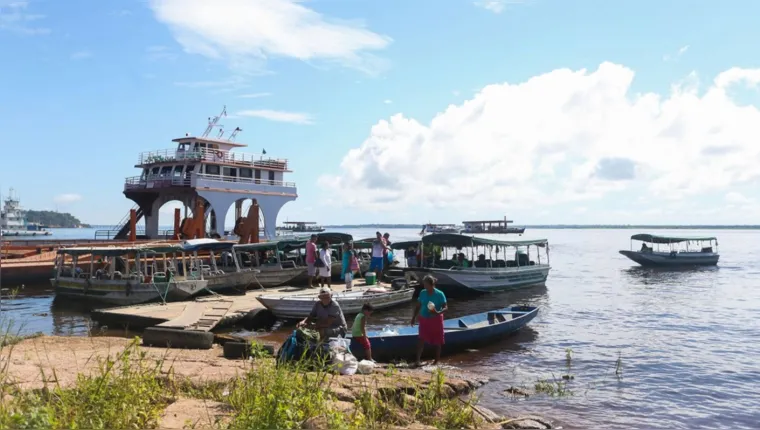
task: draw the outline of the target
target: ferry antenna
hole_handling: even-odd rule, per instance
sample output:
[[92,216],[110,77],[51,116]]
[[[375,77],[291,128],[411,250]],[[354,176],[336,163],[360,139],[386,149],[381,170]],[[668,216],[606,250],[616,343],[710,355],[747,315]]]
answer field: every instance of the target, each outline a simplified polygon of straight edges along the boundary
[[208,137],[208,136],[217,124],[219,120],[222,116],[226,117],[227,116],[226,105],[225,105],[220,115],[214,117],[209,119],[208,125],[202,136],[203,138]]

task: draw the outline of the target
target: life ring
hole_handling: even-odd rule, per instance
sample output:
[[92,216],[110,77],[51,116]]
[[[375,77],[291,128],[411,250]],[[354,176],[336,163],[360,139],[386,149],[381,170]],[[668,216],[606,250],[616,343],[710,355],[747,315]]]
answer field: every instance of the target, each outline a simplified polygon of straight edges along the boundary
[[219,149],[216,153],[217,157],[221,159],[224,155],[222,151],[220,150]]

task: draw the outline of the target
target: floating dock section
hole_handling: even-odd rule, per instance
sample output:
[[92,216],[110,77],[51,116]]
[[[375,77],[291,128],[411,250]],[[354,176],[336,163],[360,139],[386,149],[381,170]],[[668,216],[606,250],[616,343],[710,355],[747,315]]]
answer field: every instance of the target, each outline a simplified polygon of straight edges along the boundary
[[[96,310],[91,312],[91,318],[100,324],[112,327],[126,327],[132,329],[142,329],[155,326],[166,328],[194,331],[210,331],[217,328],[233,325],[246,319],[253,318],[260,312],[267,310],[255,297],[264,294],[289,294],[318,293],[318,288],[298,287],[287,286],[262,290],[251,290],[242,295],[218,295],[199,297],[192,301],[144,304]],[[334,292],[345,291],[345,285],[341,283],[332,287]],[[365,287],[363,280],[355,282],[354,287]],[[391,286],[380,282],[378,286],[389,287]]]

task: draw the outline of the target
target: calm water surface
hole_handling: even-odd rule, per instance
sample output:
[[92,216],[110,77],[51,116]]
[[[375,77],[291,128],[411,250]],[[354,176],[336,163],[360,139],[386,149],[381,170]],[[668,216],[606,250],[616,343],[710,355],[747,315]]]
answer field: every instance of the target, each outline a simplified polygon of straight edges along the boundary
[[[546,287],[499,294],[467,301],[450,301],[450,317],[521,303],[543,306],[540,315],[522,332],[488,348],[449,357],[446,363],[484,373],[495,380],[480,391],[482,404],[503,414],[533,413],[549,417],[568,427],[631,427],[686,428],[709,427],[757,428],[760,424],[760,394],[755,390],[760,379],[760,231],[660,231],[659,234],[712,235],[720,237],[720,268],[671,271],[640,269],[616,251],[628,248],[631,230],[529,230],[524,238],[546,237],[550,240],[552,270]],[[55,304],[50,286],[26,286],[17,298],[1,302],[3,315],[13,318],[25,332],[41,331],[58,335],[87,335],[91,325],[85,310]],[[559,378],[569,372],[575,378],[567,386],[573,395],[558,397],[538,395],[516,400],[502,392],[510,386],[533,386],[538,378]],[[376,314],[373,323],[376,327],[407,323],[411,307]],[[393,240],[415,239],[417,230],[390,230]],[[91,237],[91,231],[58,231],[58,237]],[[357,238],[372,237],[374,230],[346,230]],[[281,338],[292,328],[285,327],[266,337]],[[622,363],[622,377],[618,378],[615,373],[617,359]],[[566,357],[568,349],[573,352],[568,372]]]

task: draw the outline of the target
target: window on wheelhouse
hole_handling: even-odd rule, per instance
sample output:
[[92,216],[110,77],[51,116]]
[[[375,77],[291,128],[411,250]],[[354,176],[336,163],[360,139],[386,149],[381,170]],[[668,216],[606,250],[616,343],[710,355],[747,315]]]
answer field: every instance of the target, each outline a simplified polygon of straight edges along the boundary
[[215,175],[219,175],[220,173],[220,169],[218,165],[205,165],[205,172],[206,174]]
[[253,170],[249,168],[240,168],[239,176],[242,178],[246,178],[248,179],[252,178],[253,174]]
[[174,167],[173,174],[173,178],[179,179],[182,178],[183,167],[182,165],[178,165]]
[[172,166],[165,166],[161,168],[159,176],[163,178],[164,177],[169,177],[171,176]]
[[275,178],[275,173],[274,171],[270,171],[268,172],[269,180],[270,182],[274,182]]

